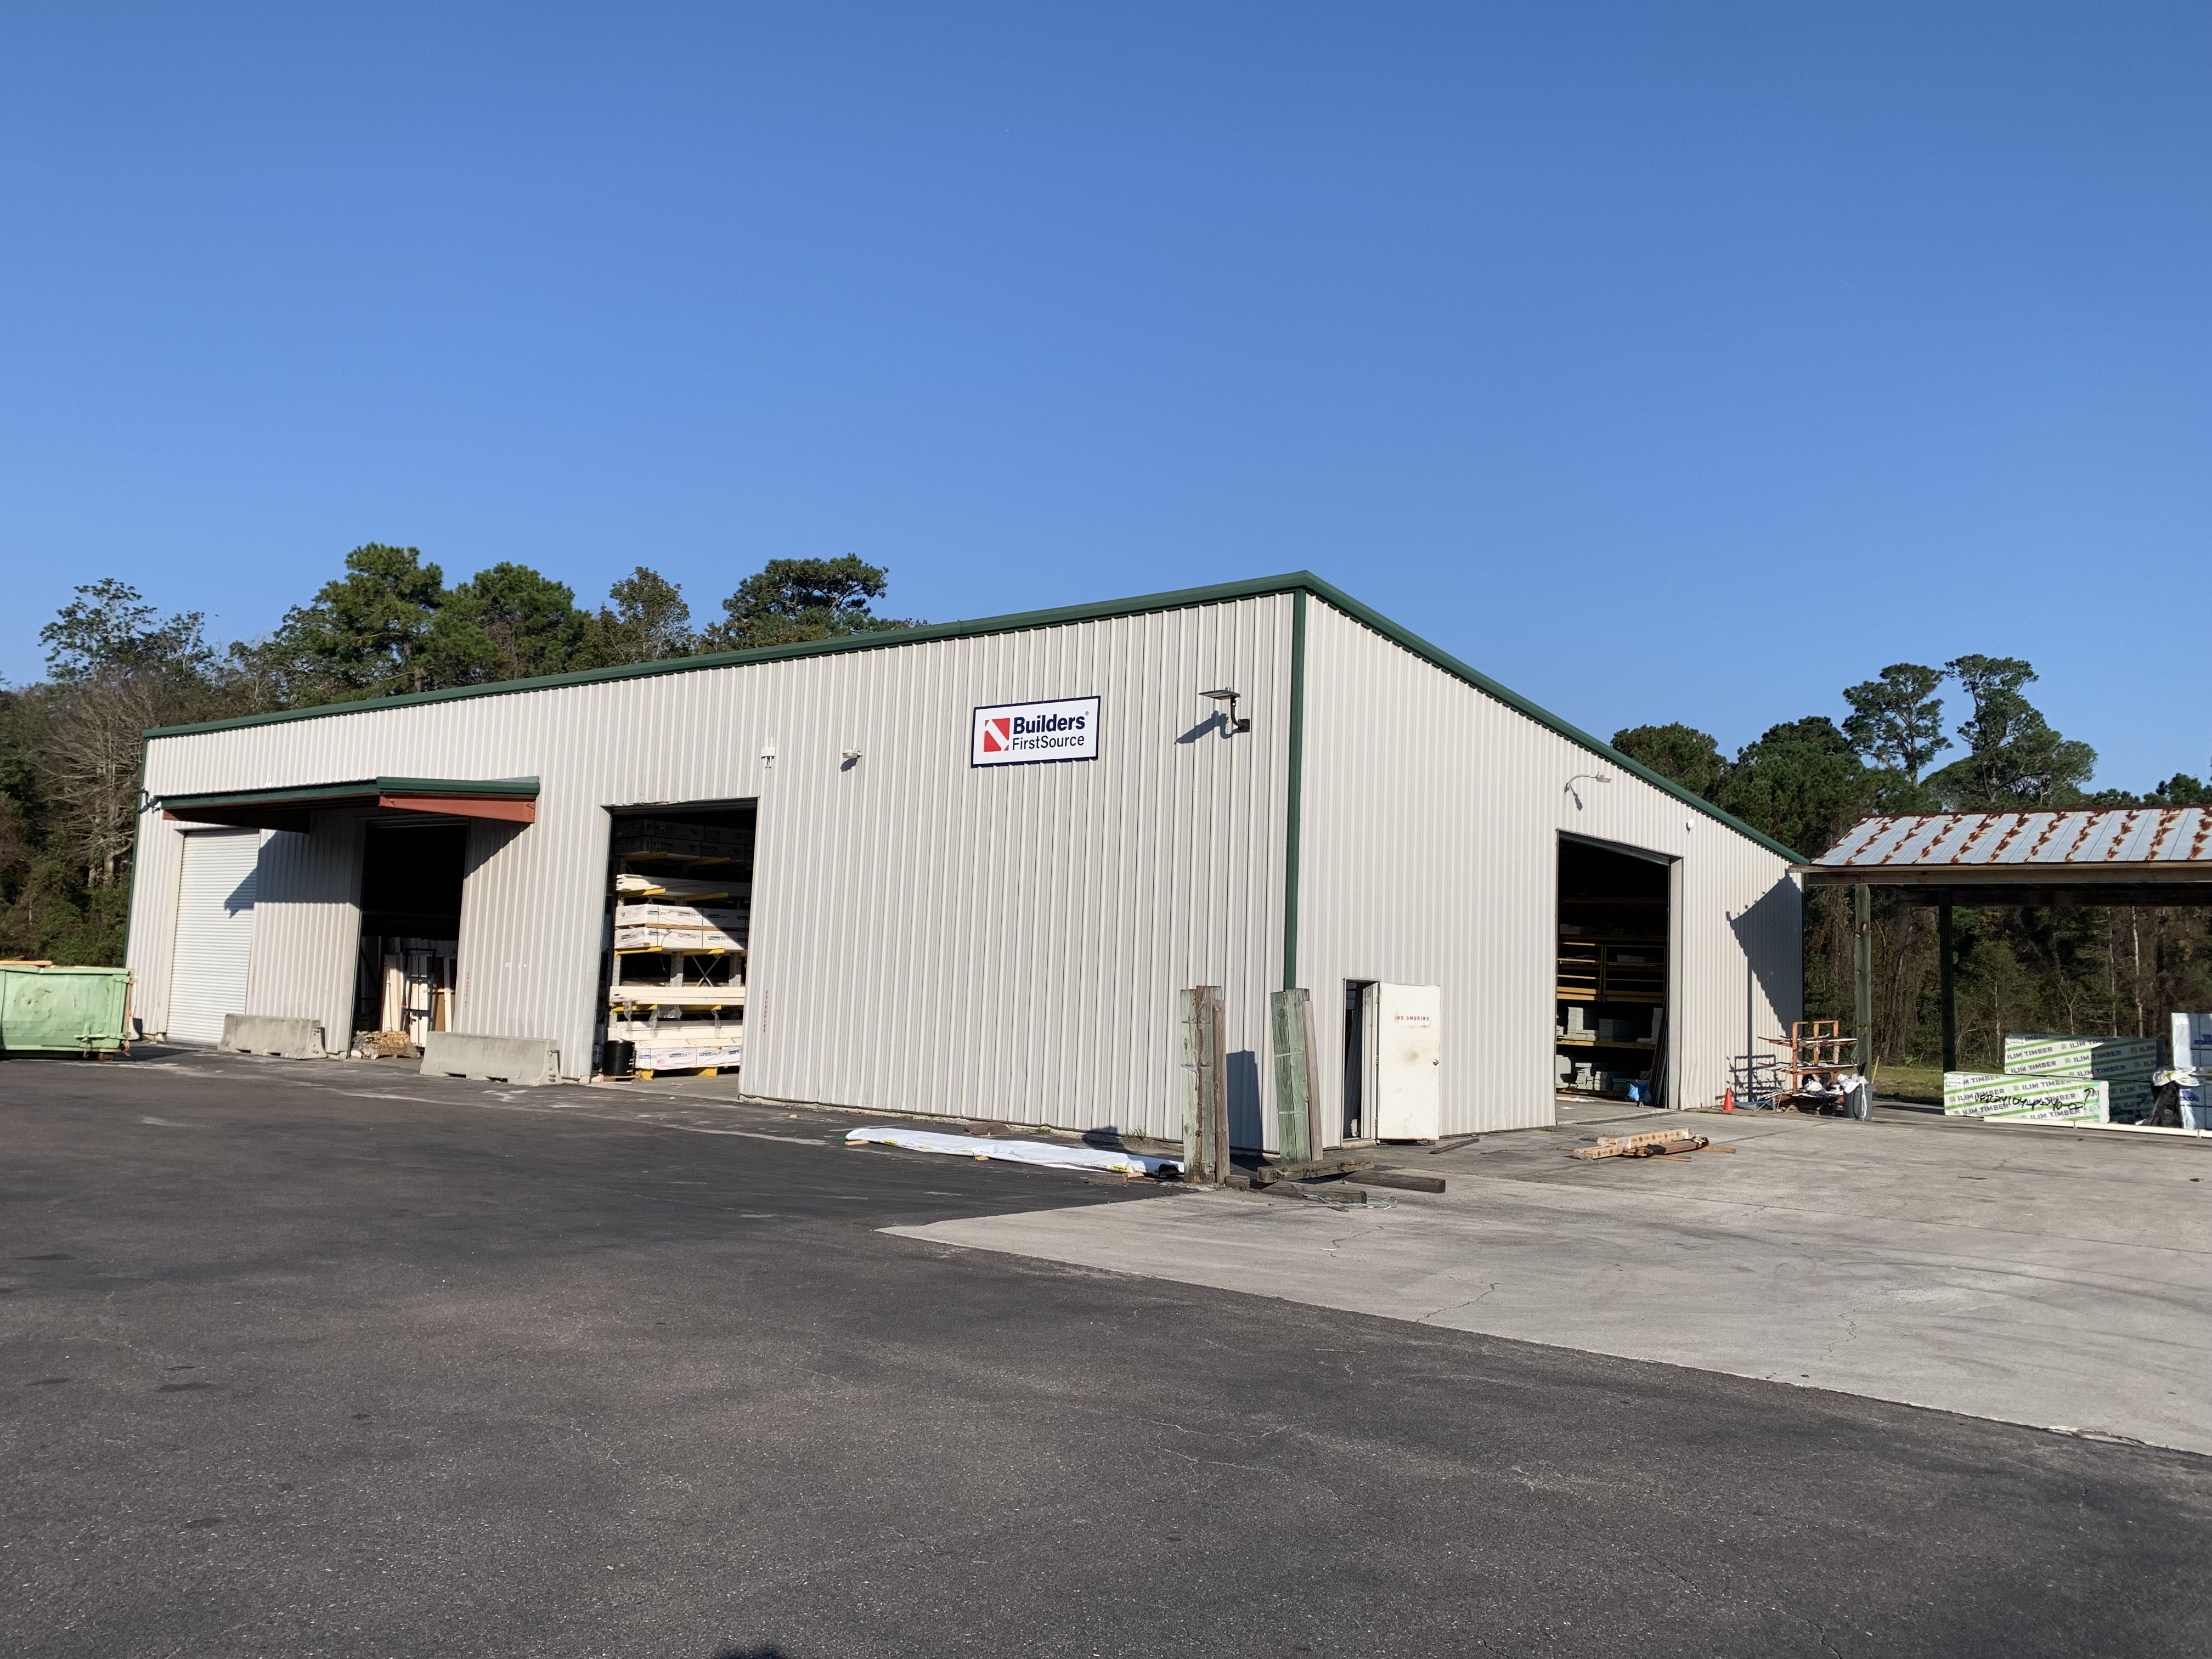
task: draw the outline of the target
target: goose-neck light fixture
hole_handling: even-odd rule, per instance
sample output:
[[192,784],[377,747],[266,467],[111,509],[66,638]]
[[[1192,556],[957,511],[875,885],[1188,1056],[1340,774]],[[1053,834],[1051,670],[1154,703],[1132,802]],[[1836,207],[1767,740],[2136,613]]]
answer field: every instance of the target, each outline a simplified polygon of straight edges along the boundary
[[1229,708],[1221,735],[1225,738],[1250,730],[1251,721],[1249,717],[1239,719],[1237,713],[1241,694],[1231,686],[1204,691],[1201,696],[1217,702],[1227,702]]
[[1566,781],[1564,791],[1570,795],[1578,811],[1584,805],[1582,797],[1575,787],[1577,783],[1585,781],[1601,785],[1608,784],[1613,781],[1610,775],[1601,774],[1578,774]]

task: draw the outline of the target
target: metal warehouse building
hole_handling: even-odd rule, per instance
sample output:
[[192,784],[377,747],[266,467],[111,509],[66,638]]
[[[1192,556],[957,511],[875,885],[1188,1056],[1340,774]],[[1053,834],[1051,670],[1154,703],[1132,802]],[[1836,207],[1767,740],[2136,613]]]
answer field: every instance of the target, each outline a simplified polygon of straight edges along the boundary
[[661,1067],[740,1065],[747,1094],[870,1109],[1179,1134],[1177,991],[1198,984],[1224,988],[1232,1139],[1253,1146],[1271,1135],[1267,994],[1303,985],[1317,1007],[1316,1112],[1327,1141],[1373,1134],[1372,1011],[1399,987],[1432,1018],[1443,1133],[1549,1123],[1559,1089],[1711,1099],[1747,1034],[1779,1031],[1800,1014],[1800,898],[1790,853],[1322,583],[1304,574],[1056,611],[270,714],[150,734],[129,944],[144,1032],[213,1042],[232,1012],[313,1020],[337,1053],[368,1030],[550,1039],[563,1077],[590,1077],[617,1051]]

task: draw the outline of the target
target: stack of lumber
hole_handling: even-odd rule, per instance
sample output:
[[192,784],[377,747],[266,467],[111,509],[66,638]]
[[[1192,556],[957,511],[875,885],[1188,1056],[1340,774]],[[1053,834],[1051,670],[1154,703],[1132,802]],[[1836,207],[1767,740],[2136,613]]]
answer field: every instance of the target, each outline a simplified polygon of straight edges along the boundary
[[714,1069],[738,1066],[743,1056],[743,1025],[715,1020],[655,1022],[651,1019],[614,1019],[609,1023],[608,1038],[634,1042],[635,1066],[641,1071]]
[[669,1010],[710,1010],[744,1007],[746,999],[744,983],[705,983],[661,984],[651,982],[621,982],[610,987],[609,1000],[611,1007]]
[[613,948],[619,953],[650,951],[675,954],[740,954],[744,951],[749,915],[745,910],[662,902],[619,903],[615,908]]
[[2158,1039],[2073,1036],[2039,1033],[2008,1033],[2004,1038],[2002,1067],[2004,1074],[2060,1078],[2073,1081],[2097,1080],[2107,1083],[2107,1119],[2112,1122],[2138,1121],[2148,1116],[2152,1102],[2152,1075],[2160,1064]]
[[615,828],[611,944],[616,960],[609,988],[608,1040],[632,1044],[636,1074],[684,1071],[710,1073],[739,1066],[743,1054],[745,992],[742,976],[749,930],[750,831],[732,826],[647,817],[619,822]]
[[615,876],[615,891],[619,899],[638,902],[651,898],[659,898],[665,902],[702,904],[721,901],[734,901],[741,904],[750,900],[750,881],[717,881],[707,878],[678,877],[650,868],[644,872],[625,871]]

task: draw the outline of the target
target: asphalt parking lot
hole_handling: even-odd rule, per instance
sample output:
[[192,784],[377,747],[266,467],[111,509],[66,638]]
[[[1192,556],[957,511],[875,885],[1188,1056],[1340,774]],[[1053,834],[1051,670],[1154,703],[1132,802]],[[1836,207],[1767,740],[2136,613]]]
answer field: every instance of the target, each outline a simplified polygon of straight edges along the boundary
[[185,1056],[119,1065],[0,1061],[0,1379],[6,1391],[0,1636],[9,1651],[45,1655],[611,1655],[702,1659],[955,1654],[2203,1655],[2212,1608],[2212,1463],[2185,1452],[2088,1441],[1903,1405],[938,1243],[880,1231],[1075,1206],[1194,1202],[1047,1172],[836,1145],[847,1121],[703,1103],[646,1123],[617,1091],[494,1090],[385,1068]]

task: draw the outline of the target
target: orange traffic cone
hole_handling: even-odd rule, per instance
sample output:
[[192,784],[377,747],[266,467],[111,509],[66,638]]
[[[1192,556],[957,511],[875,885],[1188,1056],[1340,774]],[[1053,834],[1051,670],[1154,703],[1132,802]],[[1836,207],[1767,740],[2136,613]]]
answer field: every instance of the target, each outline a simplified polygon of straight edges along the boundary
[[1733,1088],[1731,1085],[1725,1089],[1722,1103],[1722,1110],[1725,1113],[1733,1113],[1735,1109]]

